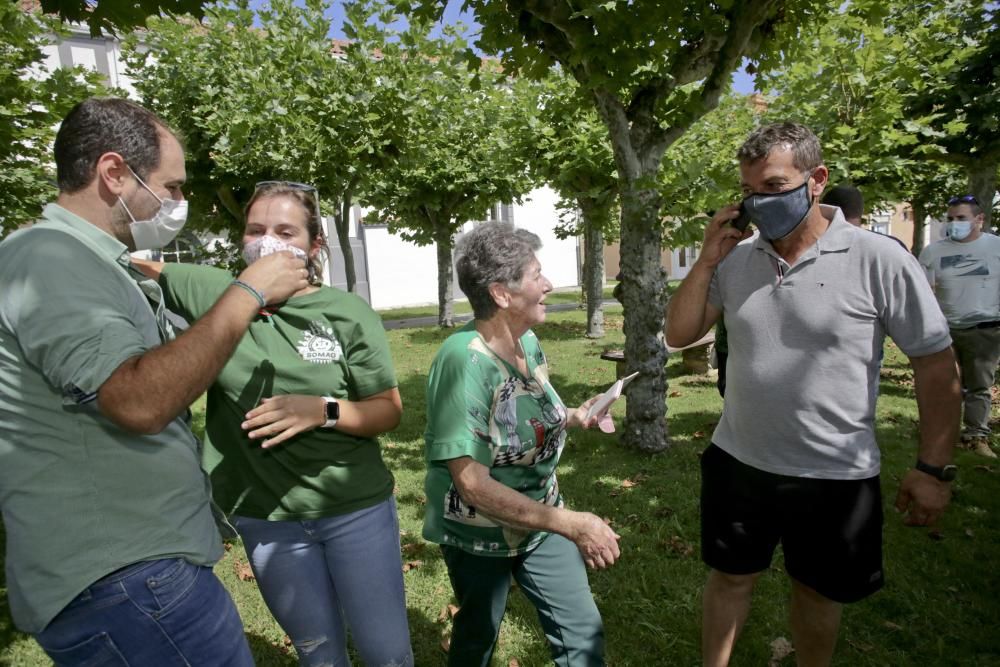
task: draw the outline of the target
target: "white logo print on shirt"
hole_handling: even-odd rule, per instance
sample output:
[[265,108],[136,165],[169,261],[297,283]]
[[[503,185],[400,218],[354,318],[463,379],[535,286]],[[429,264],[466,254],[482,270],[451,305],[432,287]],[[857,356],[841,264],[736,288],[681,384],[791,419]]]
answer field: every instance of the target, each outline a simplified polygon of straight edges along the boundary
[[336,362],[342,357],[343,353],[341,345],[335,337],[332,329],[321,322],[313,321],[310,325],[309,331],[304,331],[302,339],[296,347],[300,355],[305,361],[321,364]]

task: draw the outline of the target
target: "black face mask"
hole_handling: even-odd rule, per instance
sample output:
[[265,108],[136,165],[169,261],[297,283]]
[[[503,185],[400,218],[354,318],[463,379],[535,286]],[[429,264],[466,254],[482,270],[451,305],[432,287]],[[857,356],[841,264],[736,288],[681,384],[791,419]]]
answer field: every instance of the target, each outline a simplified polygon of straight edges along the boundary
[[744,198],[740,208],[747,213],[759,231],[762,238],[769,241],[781,240],[793,232],[805,219],[813,203],[808,191],[809,176],[801,186],[791,190],[775,194],[753,193]]

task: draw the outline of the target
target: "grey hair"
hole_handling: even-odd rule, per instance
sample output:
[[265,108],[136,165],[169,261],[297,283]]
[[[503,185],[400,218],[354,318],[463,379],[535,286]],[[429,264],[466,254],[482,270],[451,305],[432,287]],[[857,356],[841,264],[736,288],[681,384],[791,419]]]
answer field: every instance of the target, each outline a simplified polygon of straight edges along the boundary
[[774,148],[792,149],[793,153],[793,163],[796,168],[803,172],[812,170],[822,164],[822,154],[818,138],[807,126],[791,122],[782,122],[763,126],[752,132],[737,152],[739,162],[748,164],[767,157]]
[[540,238],[528,230],[516,228],[512,223],[490,222],[478,226],[459,240],[456,247],[456,270],[460,288],[469,300],[476,320],[486,320],[493,316],[498,308],[489,291],[490,284],[500,283],[514,289],[519,287],[526,267],[542,244]]

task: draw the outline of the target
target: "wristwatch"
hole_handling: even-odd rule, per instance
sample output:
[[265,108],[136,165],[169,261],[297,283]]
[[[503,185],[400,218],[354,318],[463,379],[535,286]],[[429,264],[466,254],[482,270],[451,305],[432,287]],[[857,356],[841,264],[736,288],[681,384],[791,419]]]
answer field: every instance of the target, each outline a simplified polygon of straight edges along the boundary
[[917,470],[932,476],[943,482],[952,482],[956,477],[958,469],[956,465],[951,464],[940,467],[930,465],[918,459],[915,466]]
[[340,416],[340,407],[337,399],[330,397],[322,397],[325,403],[325,411],[326,421],[321,428],[331,428],[335,426]]

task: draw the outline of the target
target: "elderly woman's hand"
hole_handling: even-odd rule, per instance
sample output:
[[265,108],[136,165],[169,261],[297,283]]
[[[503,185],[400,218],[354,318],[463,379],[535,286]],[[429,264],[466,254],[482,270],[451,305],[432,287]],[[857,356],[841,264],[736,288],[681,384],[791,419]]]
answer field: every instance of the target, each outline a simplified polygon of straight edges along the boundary
[[567,426],[573,428],[577,427],[581,428],[588,429],[598,426],[602,432],[611,433],[615,430],[613,421],[610,412],[610,407],[601,413],[588,418],[588,414],[590,407],[601,397],[600,393],[585,402],[578,407],[568,411],[567,420]]
[[618,544],[619,535],[606,523],[599,517],[589,512],[571,512],[572,519],[570,528],[565,535],[576,544],[587,566],[592,569],[602,569],[611,566],[621,556]]

